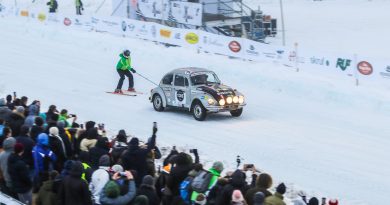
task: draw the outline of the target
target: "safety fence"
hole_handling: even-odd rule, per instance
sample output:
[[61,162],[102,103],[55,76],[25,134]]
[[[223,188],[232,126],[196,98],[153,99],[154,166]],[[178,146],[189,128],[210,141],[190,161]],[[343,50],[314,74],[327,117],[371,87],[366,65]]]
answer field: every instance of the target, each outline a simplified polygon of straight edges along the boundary
[[35,20],[47,26],[57,24],[62,26],[80,30],[102,32],[125,37],[142,39],[164,43],[210,53],[218,54],[248,60],[260,62],[265,62],[269,61],[274,62],[296,71],[310,71],[315,72],[321,75],[336,75],[345,76],[346,80],[351,78],[357,85],[360,83],[367,84],[372,82],[390,85],[390,60],[369,59],[355,54],[342,54],[338,55],[312,51],[300,50],[296,44],[292,47],[285,47],[266,44],[242,38],[217,35],[200,30],[174,28],[155,23],[117,17],[108,16],[104,17],[98,16],[91,16],[61,15],[45,12],[38,9],[22,9],[11,6],[7,8],[3,5],[0,5],[0,17],[16,16]]

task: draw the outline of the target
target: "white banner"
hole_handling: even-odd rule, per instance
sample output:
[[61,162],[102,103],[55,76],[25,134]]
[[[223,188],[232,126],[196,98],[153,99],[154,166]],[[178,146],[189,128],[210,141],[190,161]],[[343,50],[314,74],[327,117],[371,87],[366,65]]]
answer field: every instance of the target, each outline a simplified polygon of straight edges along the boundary
[[171,9],[170,13],[174,20],[180,23],[192,25],[201,26],[202,24],[202,4],[196,3],[187,2],[175,1],[171,1],[170,9]]
[[138,0],[137,8],[140,15],[144,17],[155,19],[166,20],[185,24],[201,26],[202,24],[202,4],[196,3],[185,2],[177,1],[173,1],[169,2],[168,0]]

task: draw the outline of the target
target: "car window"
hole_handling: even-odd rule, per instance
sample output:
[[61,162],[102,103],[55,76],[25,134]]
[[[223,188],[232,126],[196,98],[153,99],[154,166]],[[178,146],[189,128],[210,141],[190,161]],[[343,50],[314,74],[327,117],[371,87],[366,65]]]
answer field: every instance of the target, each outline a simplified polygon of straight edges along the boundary
[[162,81],[163,84],[168,85],[172,85],[173,78],[173,74],[168,74],[165,76],[164,77]]
[[189,86],[189,82],[187,78],[185,78],[185,86]]
[[[176,86],[183,86],[181,87],[185,86],[185,77],[179,75],[175,75],[175,79],[174,84]],[[187,83],[188,85],[188,80]]]

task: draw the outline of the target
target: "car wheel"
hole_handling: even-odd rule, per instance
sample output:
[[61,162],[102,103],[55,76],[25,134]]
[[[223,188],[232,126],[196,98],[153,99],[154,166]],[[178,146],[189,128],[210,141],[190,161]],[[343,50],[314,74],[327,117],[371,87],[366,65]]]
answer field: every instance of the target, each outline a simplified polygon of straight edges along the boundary
[[235,110],[231,110],[230,112],[233,117],[237,117],[241,116],[242,112],[243,112],[243,108],[242,108]]
[[153,106],[156,111],[160,112],[164,110],[163,103],[161,96],[159,94],[155,94],[153,98]]
[[193,116],[196,120],[201,121],[205,120],[207,113],[207,111],[202,104],[198,101],[196,101],[193,106],[192,111]]

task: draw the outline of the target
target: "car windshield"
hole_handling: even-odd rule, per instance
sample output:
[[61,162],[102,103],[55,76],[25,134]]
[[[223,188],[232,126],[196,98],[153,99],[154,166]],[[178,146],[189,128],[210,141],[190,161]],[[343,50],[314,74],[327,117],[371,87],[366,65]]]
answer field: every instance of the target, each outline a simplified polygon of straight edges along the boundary
[[198,72],[191,74],[191,84],[194,85],[210,84],[214,84],[215,83],[219,84],[220,82],[218,78],[215,73],[211,72]]

